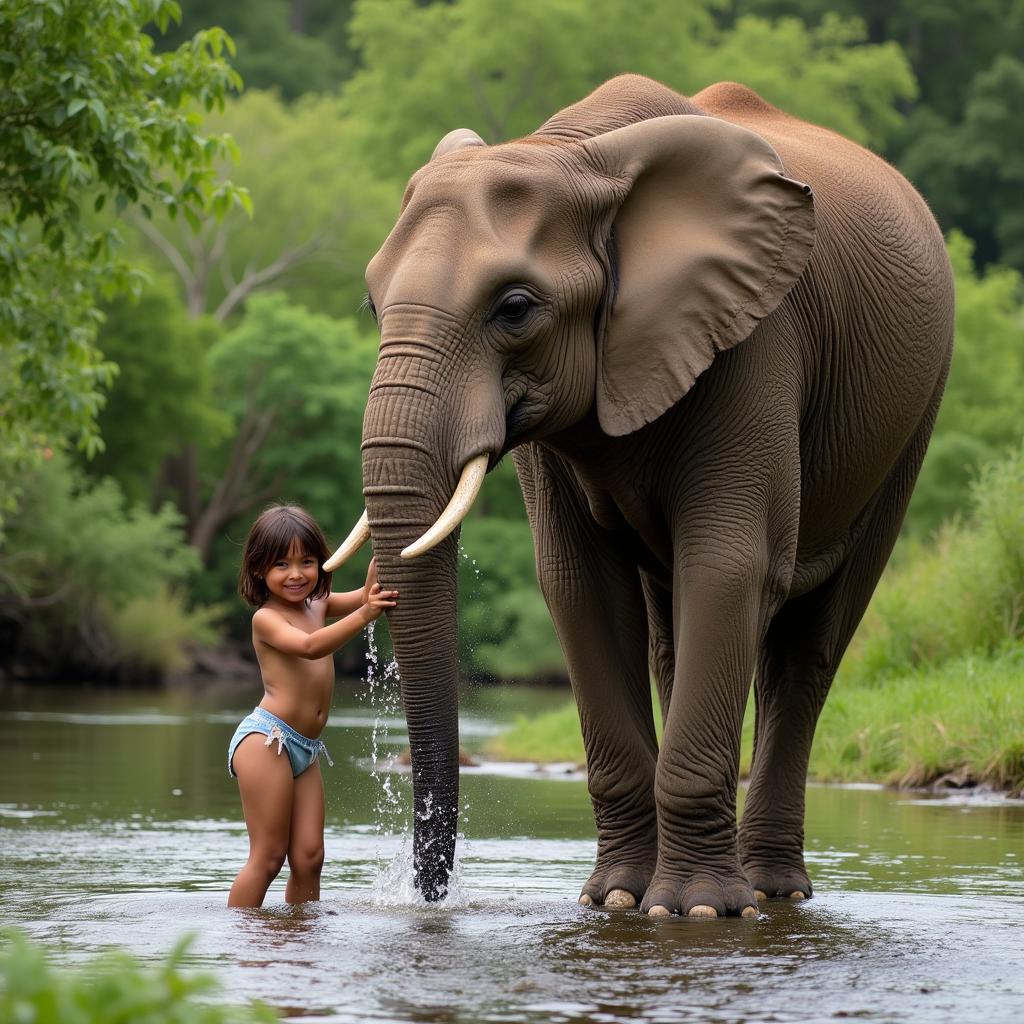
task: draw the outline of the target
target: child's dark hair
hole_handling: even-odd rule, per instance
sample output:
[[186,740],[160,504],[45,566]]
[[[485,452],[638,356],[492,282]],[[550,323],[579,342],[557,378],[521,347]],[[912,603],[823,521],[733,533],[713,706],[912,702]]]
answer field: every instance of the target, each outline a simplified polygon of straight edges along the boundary
[[244,546],[238,586],[240,595],[252,607],[261,607],[270,597],[264,577],[268,569],[277,561],[286,556],[294,540],[298,540],[304,554],[316,557],[318,564],[318,580],[307,601],[328,597],[331,586],[331,573],[323,570],[323,563],[330,554],[323,532],[314,519],[300,505],[271,505],[264,510],[252,525]]

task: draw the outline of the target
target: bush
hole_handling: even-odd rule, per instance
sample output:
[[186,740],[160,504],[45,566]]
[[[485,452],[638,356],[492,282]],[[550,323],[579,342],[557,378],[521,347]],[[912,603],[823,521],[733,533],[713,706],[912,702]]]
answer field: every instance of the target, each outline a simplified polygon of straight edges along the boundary
[[214,638],[211,611],[188,611],[183,594],[185,580],[200,567],[195,552],[184,542],[180,515],[168,505],[157,512],[126,504],[119,486],[109,478],[92,484],[62,453],[54,453],[26,482],[20,510],[9,526],[0,555],[0,616],[16,624],[17,643],[14,655],[37,671],[52,673],[57,671],[118,676],[138,670],[159,675],[184,666],[186,645],[210,643]]
[[5,932],[0,949],[0,1020],[20,1024],[203,1024],[269,1024],[280,1019],[270,1008],[258,1002],[247,1006],[217,1006],[205,1001],[218,987],[212,976],[203,974],[187,975],[181,970],[190,939],[181,940],[160,968],[144,968],[125,953],[107,953],[78,970],[58,970],[48,964],[44,952],[16,931]]
[[945,525],[930,544],[912,541],[881,582],[859,632],[840,670],[842,678],[871,683],[918,666],[934,665],[970,654],[993,654],[1024,639],[1024,445],[1003,461],[985,466],[971,491],[972,506],[968,519]]
[[218,624],[224,611],[219,605],[187,609],[181,594],[163,584],[156,592],[132,598],[123,607],[110,608],[108,623],[111,638],[123,670],[134,674],[161,675],[182,671],[190,667],[189,648],[196,646],[213,646],[221,639]]

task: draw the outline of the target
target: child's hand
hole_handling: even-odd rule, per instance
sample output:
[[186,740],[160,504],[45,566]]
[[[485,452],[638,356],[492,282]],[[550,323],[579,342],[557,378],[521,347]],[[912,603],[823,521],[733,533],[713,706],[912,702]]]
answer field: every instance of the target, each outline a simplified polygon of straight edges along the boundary
[[376,563],[375,557],[370,560],[364,588],[364,599],[368,602],[371,589],[378,581]]
[[366,606],[373,620],[379,617],[385,609],[397,606],[398,590],[382,590],[379,582],[374,582],[369,588]]

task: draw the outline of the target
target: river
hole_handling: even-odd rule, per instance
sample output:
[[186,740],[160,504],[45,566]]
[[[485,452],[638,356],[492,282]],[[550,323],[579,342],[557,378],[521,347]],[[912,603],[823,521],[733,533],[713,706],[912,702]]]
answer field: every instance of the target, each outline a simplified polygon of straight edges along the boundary
[[[806,856],[817,895],[802,905],[768,901],[757,920],[651,920],[635,912],[580,908],[575,900],[594,860],[595,840],[585,782],[575,773],[486,763],[463,770],[458,871],[452,897],[442,906],[421,906],[410,892],[408,778],[393,762],[406,743],[393,683],[379,679],[371,696],[364,685],[341,686],[325,739],[336,766],[323,768],[328,802],[323,901],[294,909],[283,904],[283,880],[273,885],[264,910],[227,910],[226,893],[247,852],[236,787],[225,772],[225,744],[255,695],[234,690],[109,691],[40,687],[0,691],[0,924],[17,926],[50,949],[58,963],[75,964],[113,946],[126,948],[145,962],[159,962],[183,933],[195,935],[187,963],[219,977],[223,999],[264,998],[289,1020],[307,1022],[490,1022],[563,1024],[681,1021],[1020,1021],[1024,1005],[1024,803],[982,793],[937,797],[864,788],[808,787]],[[463,700],[462,739],[472,754],[515,716],[565,701],[562,693],[501,687],[474,689]]]

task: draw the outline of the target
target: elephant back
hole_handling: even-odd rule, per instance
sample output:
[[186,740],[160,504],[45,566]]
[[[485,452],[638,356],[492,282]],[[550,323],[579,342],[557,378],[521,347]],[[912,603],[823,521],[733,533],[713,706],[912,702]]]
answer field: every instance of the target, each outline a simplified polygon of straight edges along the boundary
[[673,115],[702,113],[693,103],[666,86],[640,75],[620,75],[603,84],[582,100],[566,108],[549,118],[533,135],[544,137],[552,137],[570,141],[585,140],[647,119]]

